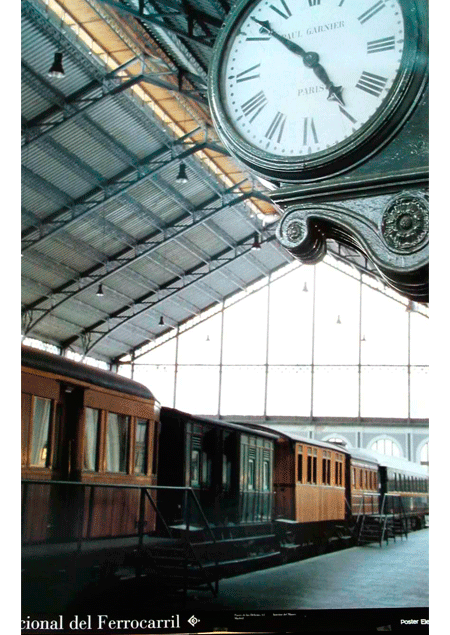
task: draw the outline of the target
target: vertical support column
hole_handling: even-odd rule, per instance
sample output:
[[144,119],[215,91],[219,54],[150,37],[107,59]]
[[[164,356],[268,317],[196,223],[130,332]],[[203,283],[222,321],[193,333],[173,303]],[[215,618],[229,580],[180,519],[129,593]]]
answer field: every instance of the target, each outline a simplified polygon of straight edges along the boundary
[[269,273],[268,280],[267,308],[267,317],[266,340],[266,348],[265,371],[265,382],[264,405],[264,409],[263,414],[265,420],[267,417],[267,401],[268,379],[268,375],[269,363],[268,361],[269,357],[270,317],[270,302],[271,280],[271,276]]
[[313,287],[312,294],[313,292],[312,307],[312,348],[311,371],[311,387],[310,410],[310,418],[312,421],[313,415],[313,410],[314,388],[314,365],[315,343],[315,319],[316,297],[316,268],[314,265],[313,276]]
[[407,362],[408,384],[408,398],[407,415],[408,421],[410,421],[411,415],[411,355],[410,351],[411,339],[411,313],[409,310],[407,314],[408,334],[408,343]]
[[359,334],[358,357],[358,419],[362,418],[361,417],[361,362],[362,330],[362,273],[360,273],[360,290],[359,313]]
[[173,406],[171,407],[175,408],[176,406],[176,396],[177,386],[178,364],[178,356],[179,334],[179,326],[177,326],[176,342],[175,357],[175,364],[174,381],[173,402]]
[[135,363],[135,351],[133,350],[131,354],[131,377],[132,381],[134,379]]
[[219,377],[218,400],[218,414],[220,417],[221,411],[221,395],[222,381],[223,359],[223,347],[224,325],[224,302],[222,302],[221,317],[221,325],[220,346],[219,369]]

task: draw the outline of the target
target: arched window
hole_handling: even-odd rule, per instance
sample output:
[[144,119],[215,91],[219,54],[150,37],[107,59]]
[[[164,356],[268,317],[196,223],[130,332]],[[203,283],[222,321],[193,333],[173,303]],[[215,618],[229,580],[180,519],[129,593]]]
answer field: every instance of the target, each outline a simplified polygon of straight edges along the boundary
[[423,446],[420,453],[420,464],[425,466],[428,467],[429,465],[429,444],[428,442],[423,445]]
[[399,445],[394,441],[390,439],[386,438],[381,438],[372,443],[369,449],[383,454],[401,457],[401,451]]
[[341,438],[337,437],[333,437],[329,439],[324,440],[328,443],[333,443],[339,445],[340,445],[343,447],[347,447],[348,444],[347,441],[346,441]]

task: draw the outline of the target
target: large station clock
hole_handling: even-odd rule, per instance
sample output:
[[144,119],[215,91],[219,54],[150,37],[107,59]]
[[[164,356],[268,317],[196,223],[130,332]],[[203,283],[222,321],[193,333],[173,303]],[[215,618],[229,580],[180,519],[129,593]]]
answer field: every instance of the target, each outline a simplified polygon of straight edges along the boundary
[[213,118],[220,137],[229,151],[256,173],[278,183],[297,183],[317,181],[343,172],[367,159],[392,137],[405,120],[419,98],[425,77],[426,31],[421,24],[415,0],[237,0],[216,42],[210,69],[209,98]]

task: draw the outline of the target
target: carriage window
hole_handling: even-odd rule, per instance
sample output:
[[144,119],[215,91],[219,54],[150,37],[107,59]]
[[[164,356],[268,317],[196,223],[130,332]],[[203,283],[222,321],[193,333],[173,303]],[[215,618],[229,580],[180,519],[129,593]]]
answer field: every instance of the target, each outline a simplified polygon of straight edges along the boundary
[[224,453],[222,455],[222,486],[225,491],[229,491],[231,488],[231,473],[232,463],[229,457]]
[[312,477],[313,479],[313,483],[317,483],[317,449],[313,449],[313,473]]
[[331,485],[331,452],[323,450],[322,467],[322,480],[323,484]]
[[84,469],[93,471],[97,469],[97,459],[98,439],[99,419],[100,411],[96,409],[86,408],[85,411],[84,447],[83,467]]
[[308,448],[307,467],[307,483],[317,483],[317,449]]
[[136,422],[135,451],[135,461],[134,470],[136,474],[146,474],[147,470],[147,459],[148,437],[148,420],[142,419],[138,419]]
[[106,469],[108,472],[127,473],[127,463],[129,444],[129,429],[130,417],[125,415],[108,412],[108,422],[106,436]]
[[303,482],[303,457],[302,452],[300,449],[299,452],[297,456],[297,481],[301,483]]
[[250,490],[254,490],[255,488],[255,467],[256,469],[255,459],[251,458],[249,458],[248,465],[248,489]]
[[203,451],[202,454],[202,484],[209,487],[212,483],[212,460],[210,456],[209,456],[207,452]]
[[359,470],[360,482],[360,488],[363,489],[363,470],[361,469]]
[[191,453],[191,486],[200,486],[200,454],[199,450],[193,449]]
[[157,474],[158,460],[158,453],[159,449],[158,447],[159,433],[158,435],[159,426],[158,422],[153,422],[153,436],[152,459],[152,474]]
[[337,460],[335,463],[335,484],[339,486],[342,486],[342,460]]
[[42,398],[34,397],[32,432],[31,448],[30,465],[38,467],[45,467],[47,463],[51,409],[51,400]]
[[265,491],[269,491],[270,487],[270,464],[268,460],[264,460],[263,465],[263,490]]
[[352,471],[352,484],[355,488],[356,486],[356,468],[353,468]]

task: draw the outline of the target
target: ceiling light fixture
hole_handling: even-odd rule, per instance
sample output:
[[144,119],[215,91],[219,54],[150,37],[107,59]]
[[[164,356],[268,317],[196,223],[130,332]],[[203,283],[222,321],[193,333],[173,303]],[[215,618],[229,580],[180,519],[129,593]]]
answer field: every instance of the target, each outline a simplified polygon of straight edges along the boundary
[[336,324],[339,324],[340,326],[341,322],[340,315],[338,315],[337,319]]
[[259,250],[261,249],[261,245],[258,238],[258,236],[255,232],[254,239],[254,241],[251,248],[253,250]]
[[307,284],[306,282],[304,283],[303,292],[308,292]]
[[160,316],[159,325],[162,326],[165,324],[163,316],[162,315]]
[[48,72],[48,77],[61,78],[65,76],[65,72],[62,63],[63,52],[56,52],[54,55],[54,60],[52,65]]
[[102,284],[99,284],[98,289],[96,293],[97,296],[99,297],[103,297],[104,295]]
[[178,183],[183,184],[187,183],[188,179],[186,171],[186,167],[184,162],[181,162],[179,167],[179,171],[175,181]]

